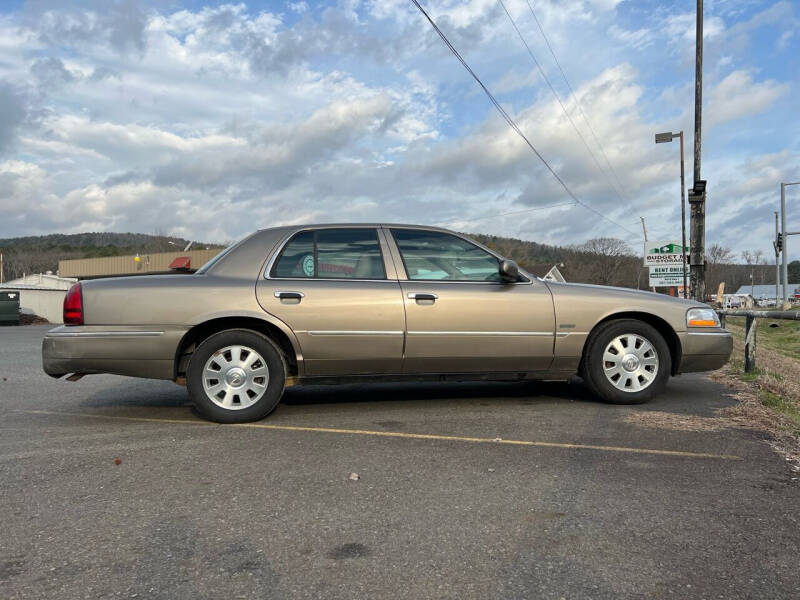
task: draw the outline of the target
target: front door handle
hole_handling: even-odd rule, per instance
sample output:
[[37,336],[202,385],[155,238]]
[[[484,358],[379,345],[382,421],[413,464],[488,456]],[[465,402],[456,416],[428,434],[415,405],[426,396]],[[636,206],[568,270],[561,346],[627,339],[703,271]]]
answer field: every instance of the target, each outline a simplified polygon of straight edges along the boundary
[[297,291],[275,291],[274,294],[275,297],[281,300],[296,300],[298,303],[305,295],[304,293]]
[[438,295],[433,293],[417,293],[413,292],[408,294],[408,298],[413,299],[417,301],[427,301],[434,302],[438,299]]

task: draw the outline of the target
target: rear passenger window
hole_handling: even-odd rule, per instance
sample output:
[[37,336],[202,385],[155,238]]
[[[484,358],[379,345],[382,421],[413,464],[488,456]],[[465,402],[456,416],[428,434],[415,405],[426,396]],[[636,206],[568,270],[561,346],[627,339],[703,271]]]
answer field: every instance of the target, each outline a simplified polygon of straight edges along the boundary
[[290,278],[312,278],[315,274],[315,267],[314,232],[301,232],[294,237],[284,248],[271,273],[271,277]]
[[325,229],[298,233],[285,247],[271,272],[271,277],[282,278],[359,279],[386,279],[385,270],[376,230],[372,229]]

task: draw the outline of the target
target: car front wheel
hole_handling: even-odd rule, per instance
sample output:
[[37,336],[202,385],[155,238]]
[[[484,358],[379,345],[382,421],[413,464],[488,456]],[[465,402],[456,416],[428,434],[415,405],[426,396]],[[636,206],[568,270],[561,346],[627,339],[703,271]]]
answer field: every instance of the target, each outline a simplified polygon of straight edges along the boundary
[[286,365],[280,350],[269,338],[250,330],[238,329],[216,333],[202,342],[191,356],[187,371],[187,387],[191,398],[200,414],[210,420],[222,423],[239,423],[259,420],[265,417],[277,407],[283,393],[286,377]]
[[584,361],[583,376],[590,388],[605,401],[618,404],[639,404],[649,400],[664,389],[670,373],[671,359],[668,346],[662,335],[649,324],[633,319],[624,319],[603,324],[594,334],[588,343]]

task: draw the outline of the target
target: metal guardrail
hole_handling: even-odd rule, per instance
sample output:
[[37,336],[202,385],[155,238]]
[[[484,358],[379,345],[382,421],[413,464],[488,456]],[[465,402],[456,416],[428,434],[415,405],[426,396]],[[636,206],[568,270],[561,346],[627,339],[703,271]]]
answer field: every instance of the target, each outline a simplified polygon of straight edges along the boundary
[[745,372],[752,372],[756,367],[756,360],[757,340],[755,323],[757,318],[763,318],[781,320],[795,320],[800,321],[800,311],[767,311],[745,310],[717,310],[722,325],[724,328],[726,317],[745,317],[745,333],[744,366]]

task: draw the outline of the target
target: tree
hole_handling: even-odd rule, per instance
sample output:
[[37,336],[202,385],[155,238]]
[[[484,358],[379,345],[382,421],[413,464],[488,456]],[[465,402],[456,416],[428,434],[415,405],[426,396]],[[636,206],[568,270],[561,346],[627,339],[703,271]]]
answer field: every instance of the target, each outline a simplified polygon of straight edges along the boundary
[[800,260],[795,260],[790,262],[787,266],[788,272],[788,282],[793,284],[800,283]]
[[575,249],[589,255],[586,259],[586,270],[593,275],[593,282],[605,285],[618,285],[622,283],[621,270],[624,265],[630,262],[633,252],[626,242],[617,238],[600,237],[589,240]]
[[708,248],[706,258],[708,265],[713,265],[734,264],[734,255],[731,249],[715,243]]

